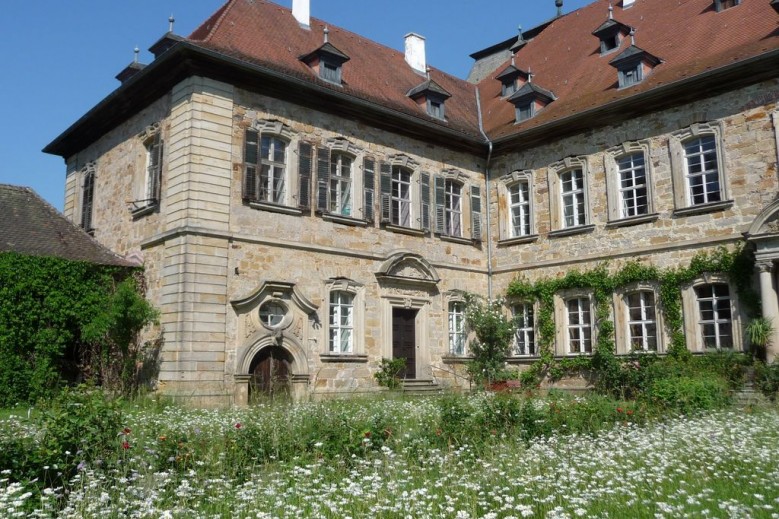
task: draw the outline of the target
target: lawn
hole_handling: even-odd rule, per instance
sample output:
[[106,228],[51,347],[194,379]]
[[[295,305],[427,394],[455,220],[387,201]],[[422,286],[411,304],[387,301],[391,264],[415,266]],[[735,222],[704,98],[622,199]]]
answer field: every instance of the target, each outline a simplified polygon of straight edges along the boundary
[[[170,406],[125,406],[109,450],[102,458],[89,458],[88,449],[60,457],[62,467],[45,467],[53,486],[19,481],[18,473],[6,468],[0,475],[0,517],[286,517],[489,518],[550,517],[674,518],[683,517],[779,517],[779,412],[775,409],[730,409],[687,417],[659,417],[638,406],[597,397],[573,398],[557,395],[529,399],[481,394],[472,396],[419,399],[361,400],[298,405],[261,405],[248,410],[196,411]],[[0,447],[20,441],[39,442],[49,433],[39,419],[6,414],[0,425]]]

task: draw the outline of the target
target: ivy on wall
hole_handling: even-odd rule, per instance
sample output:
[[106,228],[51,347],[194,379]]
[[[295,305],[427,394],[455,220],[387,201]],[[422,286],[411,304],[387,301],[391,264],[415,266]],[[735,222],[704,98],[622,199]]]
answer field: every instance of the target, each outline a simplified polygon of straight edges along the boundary
[[[748,251],[740,246],[732,250],[721,247],[712,252],[696,254],[687,266],[664,269],[634,261],[629,262],[615,272],[609,272],[608,265],[602,264],[586,272],[570,271],[564,277],[530,282],[524,279],[517,279],[510,283],[507,292],[508,297],[529,302],[538,301],[537,321],[539,358],[522,376],[525,383],[537,383],[545,372],[551,379],[558,379],[566,373],[583,369],[594,370],[599,385],[606,389],[615,387],[622,366],[615,353],[614,323],[610,311],[613,292],[634,283],[655,283],[659,288],[659,308],[670,336],[669,355],[678,358],[690,357],[683,329],[682,288],[707,273],[721,273],[727,275],[739,294],[740,303],[750,316],[759,315],[760,300],[752,285],[754,261]],[[583,289],[591,291],[595,305],[594,327],[597,332],[593,355],[556,359],[554,355],[555,326],[554,317],[554,295],[562,290]]]
[[137,361],[144,352],[139,349],[137,338],[141,330],[156,319],[156,312],[143,297],[140,271],[47,257],[26,256],[15,253],[0,253],[0,406],[8,406],[48,396],[67,381],[90,379],[123,393],[132,391],[137,379]]

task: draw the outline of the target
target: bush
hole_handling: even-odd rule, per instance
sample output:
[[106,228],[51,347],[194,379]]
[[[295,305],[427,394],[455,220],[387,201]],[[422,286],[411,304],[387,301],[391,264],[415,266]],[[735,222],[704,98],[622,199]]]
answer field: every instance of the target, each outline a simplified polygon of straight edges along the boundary
[[494,300],[486,302],[469,293],[466,297],[466,309],[465,320],[469,329],[473,331],[476,337],[470,344],[470,349],[474,359],[468,366],[468,371],[473,381],[479,384],[490,383],[503,373],[505,365],[505,359],[508,355],[515,328],[515,322],[506,316],[503,310],[503,300]]
[[779,363],[768,365],[761,362],[755,362],[755,386],[772,402],[776,401],[777,395],[779,392]]
[[382,358],[378,371],[374,373],[374,377],[379,385],[393,390],[399,388],[401,384],[399,374],[406,366],[406,358],[393,358],[395,359]]
[[654,381],[648,395],[648,400],[664,409],[690,414],[697,411],[710,410],[728,405],[730,401],[727,384],[721,379],[717,377],[695,376],[681,376],[677,377],[661,378]]

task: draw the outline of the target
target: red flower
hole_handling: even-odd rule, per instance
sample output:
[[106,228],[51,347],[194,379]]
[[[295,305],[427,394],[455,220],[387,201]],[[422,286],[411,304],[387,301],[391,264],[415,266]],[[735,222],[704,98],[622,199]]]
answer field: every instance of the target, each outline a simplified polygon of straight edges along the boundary
[[130,445],[128,441],[123,441],[122,444],[122,449],[127,450],[130,448]]
[[627,415],[633,415],[634,413],[634,411],[632,410],[628,410],[627,413]]
[[239,429],[243,426],[242,425],[241,423],[236,423],[234,427],[236,428],[234,429]]
[[616,411],[619,413],[623,413],[623,409],[621,407],[617,407]]
[[372,433],[370,432],[372,431],[365,431],[364,436],[366,438],[370,438]]
[[125,435],[129,435],[131,433],[131,429],[127,427],[125,427],[122,432]]

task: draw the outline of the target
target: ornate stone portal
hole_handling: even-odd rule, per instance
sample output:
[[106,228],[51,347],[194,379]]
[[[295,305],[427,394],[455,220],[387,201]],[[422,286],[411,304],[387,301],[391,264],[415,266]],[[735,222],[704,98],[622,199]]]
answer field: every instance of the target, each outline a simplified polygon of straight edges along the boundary
[[777,291],[776,264],[779,260],[779,200],[776,200],[765,208],[755,219],[746,236],[748,241],[755,246],[755,257],[758,269],[763,317],[770,320],[774,327],[774,333],[766,352],[767,362],[775,362],[779,356],[779,291]]
[[388,358],[407,357],[407,368],[405,372],[407,378],[423,379],[432,377],[430,365],[430,352],[433,340],[429,323],[430,307],[434,297],[438,292],[438,285],[440,278],[434,267],[420,255],[407,252],[400,252],[392,255],[382,264],[376,275],[380,287],[381,299],[381,324],[383,331],[381,349],[382,357]]
[[[307,348],[309,331],[318,324],[317,307],[301,293],[293,283],[273,281],[263,283],[249,295],[231,302],[238,317],[239,328],[238,337],[243,341],[236,350],[235,387],[235,404],[248,405],[251,385],[261,367],[265,367],[272,374],[273,369],[258,365],[258,359],[283,362],[283,381],[294,400],[305,399],[310,379],[310,370]],[[270,387],[265,380],[265,388]]]

